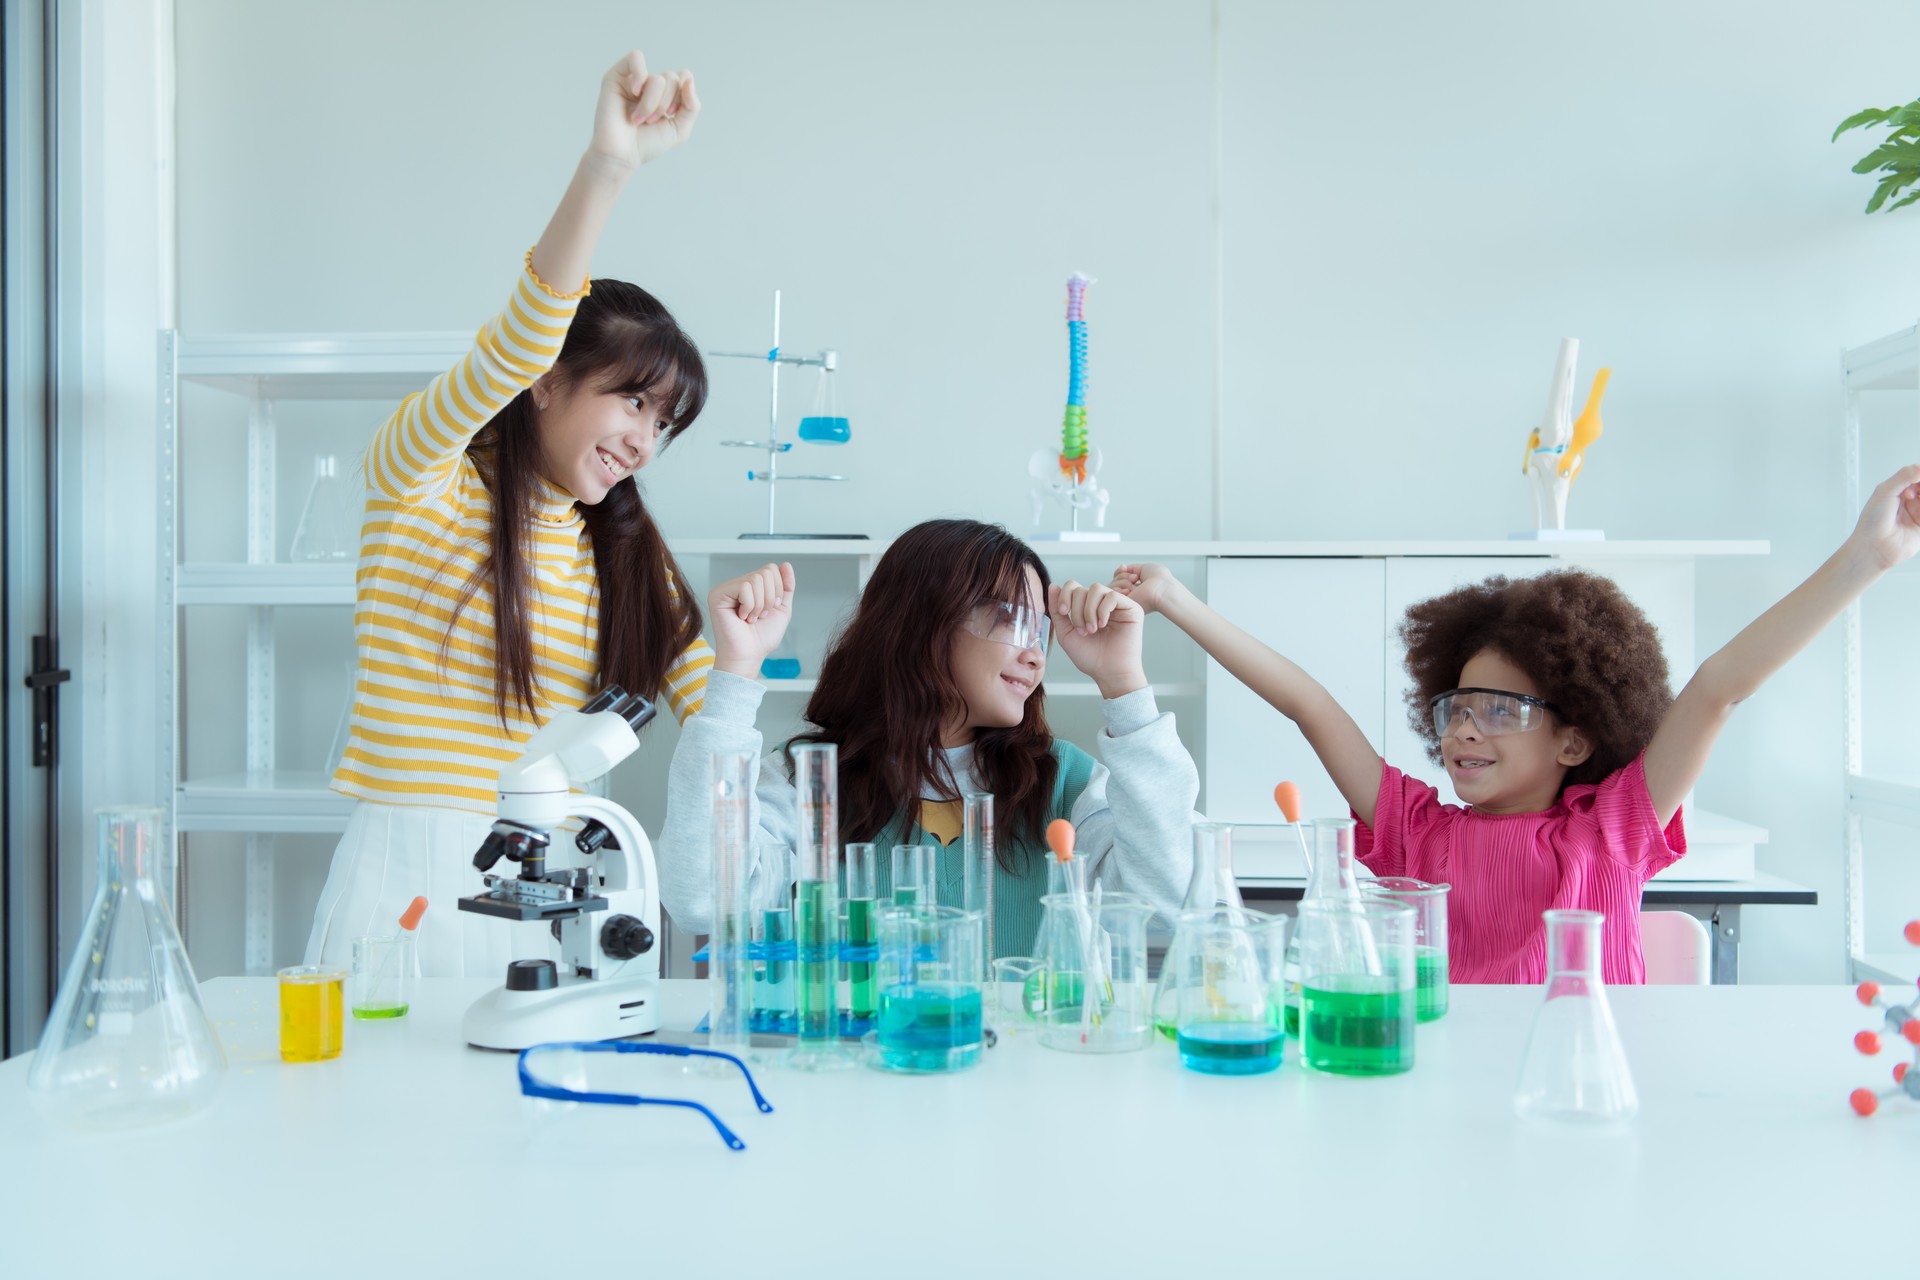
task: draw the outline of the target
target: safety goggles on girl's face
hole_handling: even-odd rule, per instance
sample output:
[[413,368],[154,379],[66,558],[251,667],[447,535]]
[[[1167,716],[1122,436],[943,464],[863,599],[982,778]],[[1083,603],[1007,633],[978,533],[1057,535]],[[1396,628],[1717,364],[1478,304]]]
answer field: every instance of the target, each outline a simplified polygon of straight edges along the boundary
[[970,633],[980,638],[1004,644],[1019,650],[1031,648],[1046,649],[1050,638],[1050,621],[1047,615],[1026,605],[1009,602],[990,602],[975,607],[962,625]]
[[1559,714],[1552,704],[1532,696],[1494,689],[1467,687],[1447,691],[1431,699],[1430,704],[1436,734],[1443,738],[1457,730],[1465,719],[1470,718],[1482,736],[1493,736],[1530,731],[1547,723],[1548,713]]

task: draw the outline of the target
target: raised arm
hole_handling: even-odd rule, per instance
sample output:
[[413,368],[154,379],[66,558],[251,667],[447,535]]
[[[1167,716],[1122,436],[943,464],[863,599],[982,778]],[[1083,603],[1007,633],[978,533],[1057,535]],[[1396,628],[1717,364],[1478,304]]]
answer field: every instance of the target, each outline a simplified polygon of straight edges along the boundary
[[506,307],[478,333],[474,345],[451,370],[435,378],[425,391],[405,399],[374,437],[367,459],[367,480],[378,492],[395,499],[436,490],[446,482],[472,437],[520,392],[554,364],[585,287],[594,250],[612,210],[637,168],[688,137],[700,109],[690,72],[647,73],[641,53],[629,53],[601,78],[591,140],[552,218],[532,251]]
[[1131,564],[1118,569],[1112,584],[1148,610],[1162,613],[1243,684],[1297,724],[1348,804],[1362,822],[1372,825],[1382,774],[1382,759],[1357,724],[1328,691],[1301,668],[1220,615],[1159,564]]
[[1835,553],[1806,580],[1706,660],[1678,696],[1646,750],[1645,766],[1649,792],[1659,821],[1665,826],[1695,782],[1734,707],[1746,699],[1888,570],[1920,551],[1920,466],[1908,466],[1875,487],[1853,532]]

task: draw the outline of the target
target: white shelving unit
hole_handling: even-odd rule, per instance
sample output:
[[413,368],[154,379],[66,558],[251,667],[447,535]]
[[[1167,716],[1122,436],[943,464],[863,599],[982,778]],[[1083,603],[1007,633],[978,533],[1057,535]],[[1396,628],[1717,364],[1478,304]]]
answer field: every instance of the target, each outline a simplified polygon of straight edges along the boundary
[[[322,773],[279,770],[276,764],[275,730],[276,610],[352,603],[354,565],[280,563],[276,555],[277,406],[293,401],[362,401],[393,404],[454,364],[471,344],[468,334],[191,338],[166,330],[159,339],[159,592],[160,792],[167,797],[171,837],[217,832],[245,834],[245,963],[248,974],[268,973],[272,964],[273,854],[276,834],[340,832],[350,809],[350,801],[330,791]],[[194,425],[182,420],[181,391],[196,384],[237,398],[246,405],[245,559],[231,562],[180,562],[181,444]],[[244,772],[200,777],[184,770],[181,636],[187,610],[205,606],[236,606],[246,609]],[[180,849],[175,899],[185,909],[186,850]]]
[[[1908,985],[1920,977],[1920,948],[1895,949],[1879,930],[1870,939],[1866,823],[1889,824],[1905,838],[1897,856],[1911,859],[1913,843],[1920,842],[1920,773],[1886,749],[1887,740],[1873,731],[1863,690],[1869,645],[1863,610],[1898,609],[1906,604],[1915,570],[1910,563],[1868,598],[1855,603],[1847,612],[1844,630],[1844,743],[1846,787],[1844,886],[1848,960],[1853,979]],[[1857,511],[1891,455],[1906,463],[1920,454],[1920,333],[1919,324],[1841,352],[1848,511]],[[1893,401],[1891,415],[1877,414],[1873,401],[1890,393],[1916,397],[1917,406],[1906,423],[1900,423],[1900,405]],[[1911,721],[1910,701],[1903,696],[1877,699],[1872,711]],[[1910,666],[1911,643],[1902,643],[1896,662]],[[1890,417],[1895,425],[1882,421],[1869,426],[1869,417]],[[1920,897],[1909,908],[1920,915]],[[1894,440],[1874,439],[1890,433]]]

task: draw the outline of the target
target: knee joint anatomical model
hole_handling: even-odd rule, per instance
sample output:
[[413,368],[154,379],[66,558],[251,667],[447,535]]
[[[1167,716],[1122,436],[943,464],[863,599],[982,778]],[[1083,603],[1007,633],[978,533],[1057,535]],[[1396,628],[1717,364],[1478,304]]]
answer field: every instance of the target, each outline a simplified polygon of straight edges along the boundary
[[1528,438],[1522,469],[1531,482],[1537,527],[1542,530],[1564,530],[1566,501],[1571,485],[1583,468],[1586,449],[1602,434],[1600,407],[1612,372],[1608,367],[1598,370],[1586,403],[1577,419],[1572,415],[1571,406],[1578,339],[1568,338],[1561,341],[1545,417]]

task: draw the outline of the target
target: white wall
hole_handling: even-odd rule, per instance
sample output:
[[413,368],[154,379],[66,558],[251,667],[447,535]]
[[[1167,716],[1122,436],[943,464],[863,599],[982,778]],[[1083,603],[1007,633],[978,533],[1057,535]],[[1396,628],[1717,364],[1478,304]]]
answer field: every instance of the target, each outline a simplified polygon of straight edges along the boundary
[[[1493,0],[1449,5],[1221,2],[1218,75],[1208,3],[706,4],[680,7],[450,0],[286,6],[239,0],[178,0],[180,316],[189,332],[454,329],[476,326],[502,298],[582,145],[596,74],[629,44],[696,71],[707,109],[692,144],[641,175],[610,230],[596,269],[647,283],[707,346],[750,348],[763,341],[768,290],[786,289],[786,345],[840,349],[856,443],[825,458],[853,484],[782,498],[795,527],[856,526],[884,534],[931,514],[967,513],[1025,526],[1024,456],[1053,438],[1064,388],[1063,278],[1091,272],[1092,431],[1109,454],[1113,525],[1135,535],[1228,537],[1494,537],[1530,523],[1518,454],[1543,404],[1558,338],[1581,337],[1581,392],[1600,363],[1616,368],[1602,440],[1573,498],[1572,520],[1623,537],[1764,537],[1775,543],[1769,561],[1702,566],[1698,645],[1708,651],[1809,571],[1844,533],[1836,352],[1920,315],[1920,210],[1863,218],[1868,181],[1847,172],[1867,142],[1827,143],[1833,124],[1859,107],[1910,98],[1920,13],[1911,3],[1620,3],[1601,10]],[[1821,908],[1748,911],[1743,976],[1759,981],[1841,978],[1839,649],[1829,634],[1742,711],[1698,790],[1703,803],[1770,828],[1765,868],[1819,888]],[[709,417],[646,478],[670,534],[720,536],[756,526],[762,495],[739,478],[746,455],[714,443],[761,423],[764,382],[751,368],[718,366]],[[1215,513],[1208,443],[1217,389],[1225,442],[1225,508]],[[1215,94],[1224,124],[1215,217]]]

